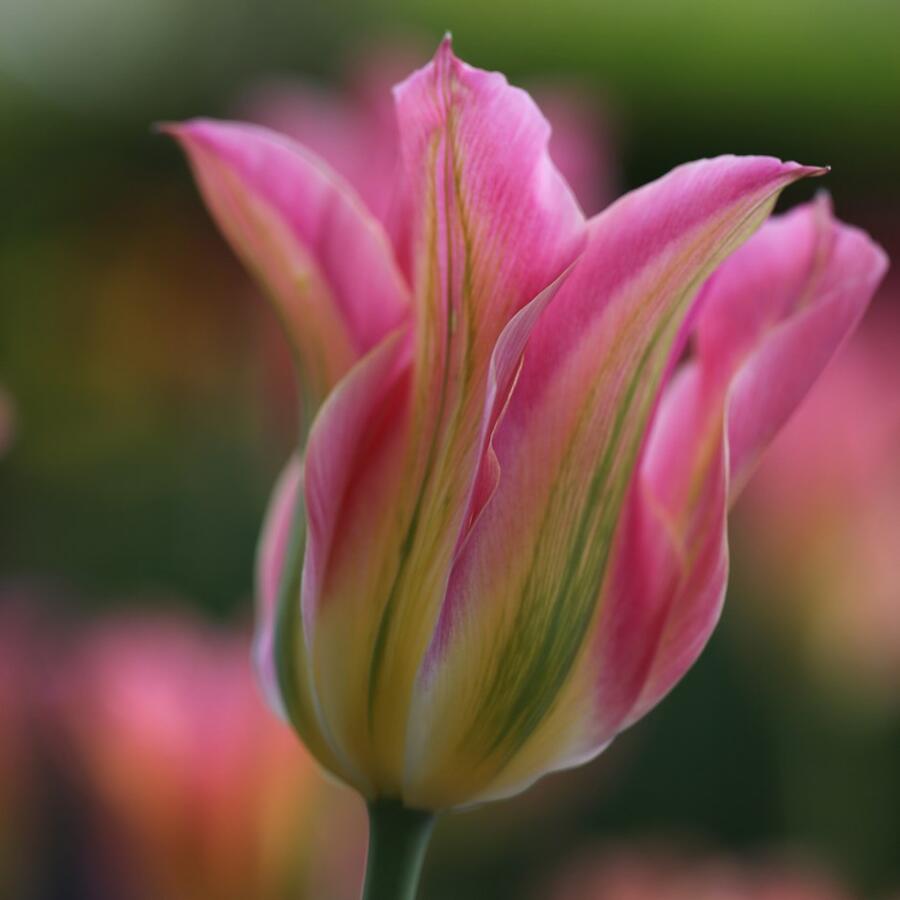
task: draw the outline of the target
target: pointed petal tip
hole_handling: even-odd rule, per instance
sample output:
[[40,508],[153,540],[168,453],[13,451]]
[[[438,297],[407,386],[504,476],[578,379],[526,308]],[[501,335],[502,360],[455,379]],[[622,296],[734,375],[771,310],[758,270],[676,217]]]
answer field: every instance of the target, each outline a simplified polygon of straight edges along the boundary
[[447,69],[451,66],[460,62],[453,49],[453,41],[452,34],[448,29],[445,33],[439,44],[434,56],[433,61],[433,65]]
[[202,116],[198,116],[180,121],[164,121],[155,123],[154,128],[157,132],[166,134],[183,143],[191,141],[215,145],[221,140],[230,140],[247,134],[276,139],[282,142],[293,144],[286,136],[268,127],[250,122]]
[[192,127],[204,120],[198,119],[192,119],[181,121],[167,121],[169,120],[154,122],[151,126],[151,132],[155,134],[169,137],[177,141],[182,142],[188,137]]
[[205,118],[194,118],[182,121],[162,121],[154,123],[150,128],[154,133],[168,136],[180,142],[183,142],[193,136],[205,126],[213,121]]
[[448,29],[441,39],[433,55],[425,64],[411,72],[408,76],[393,86],[391,92],[396,103],[401,95],[420,77],[428,73],[447,71],[453,64],[460,62],[453,51],[453,41],[452,34]]
[[813,178],[825,176],[831,172],[831,166],[827,165],[823,166],[817,165],[806,165],[793,161],[787,161],[781,164],[798,178],[796,179],[811,177]]

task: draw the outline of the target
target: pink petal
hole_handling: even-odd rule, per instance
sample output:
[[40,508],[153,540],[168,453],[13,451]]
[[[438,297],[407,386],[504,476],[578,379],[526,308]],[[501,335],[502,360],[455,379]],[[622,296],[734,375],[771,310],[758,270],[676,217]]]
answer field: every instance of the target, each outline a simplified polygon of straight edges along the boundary
[[[577,203],[548,156],[549,126],[526,92],[508,85],[503,75],[473,69],[456,58],[446,38],[432,62],[395,89],[403,159],[409,191],[414,200],[414,257],[418,260],[416,288],[417,315],[423,345],[434,348],[446,364],[458,351],[469,349],[462,341],[471,335],[482,350],[482,370],[502,328],[516,312],[554,280],[572,262],[584,243],[584,222]],[[449,330],[451,347],[444,349]]]
[[311,675],[307,639],[300,616],[299,593],[306,525],[304,512],[296,507],[303,488],[303,463],[297,455],[289,460],[274,489],[257,553],[257,616],[253,655],[257,676],[267,703],[279,716],[292,725],[321,764],[336,775],[343,769],[325,734]]
[[310,435],[306,460],[305,496],[308,530],[301,591],[302,630],[310,656],[310,690],[320,703],[323,727],[339,760],[341,777],[369,797],[377,790],[372,779],[373,768],[359,747],[365,747],[367,720],[365,706],[366,686],[378,609],[371,609],[372,594],[384,596],[395,535],[396,501],[405,479],[403,447],[408,433],[410,336],[398,330],[360,362],[337,387],[320,410]]
[[359,364],[329,397],[316,420],[310,436],[306,466],[306,503],[310,536],[303,571],[304,618],[310,628],[314,626],[316,605],[324,601],[323,588],[327,573],[328,556],[336,552],[337,531],[347,504],[372,509],[371,495],[362,490],[358,478],[371,478],[378,468],[375,464],[383,440],[393,441],[397,432],[403,433],[405,424],[404,405],[407,389],[409,341],[404,333],[396,332]]
[[[318,620],[315,614],[341,514],[351,514],[363,528],[390,509],[390,497],[380,494],[376,481],[396,490],[396,481],[390,465],[399,455],[383,451],[404,434],[404,399],[408,394],[409,336],[399,329],[361,360],[337,386],[319,411],[311,431],[304,465],[297,457],[289,462],[273,494],[259,550],[257,571],[258,619],[254,653],[263,688],[272,706],[289,720],[322,765],[368,794],[372,787],[333,734],[326,711],[332,707],[321,702],[314,647]],[[345,535],[344,550],[354,553],[360,539],[365,547],[379,544],[369,530]],[[368,580],[372,572],[338,558],[337,565],[345,577]],[[333,643],[323,665],[345,666],[348,657],[333,655]],[[371,463],[360,479],[362,457]],[[296,509],[301,497],[306,507]],[[326,700],[332,694],[326,685]],[[349,634],[338,643],[346,644]]]
[[372,53],[365,54],[351,70],[346,90],[339,94],[303,81],[284,80],[260,85],[244,97],[241,107],[248,119],[287,135],[320,156],[356,189],[368,208],[383,224],[392,237],[406,230],[398,209],[396,193],[399,160],[397,124],[390,88],[428,56],[401,42],[381,45]]
[[[446,42],[433,61],[396,90],[407,195],[413,202],[416,326],[409,404],[396,396],[386,433],[383,457],[368,451],[343,458],[336,446],[322,457],[329,471],[306,471],[311,526],[304,597],[307,614],[315,617],[315,632],[354,633],[355,661],[317,658],[317,670],[326,707],[346,709],[351,696],[367,698],[365,705],[331,725],[341,742],[367,758],[367,768],[378,770],[381,790],[396,790],[401,775],[407,699],[432,630],[460,530],[464,524],[486,436],[510,389],[528,331],[584,243],[584,220],[574,199],[547,154],[548,126],[527,95],[496,75],[472,69],[457,60]],[[315,517],[335,502],[334,480],[356,484],[354,496],[333,512],[333,524],[314,525]]]
[[656,655],[640,697],[627,719],[634,722],[665,695],[696,659],[716,624],[724,596],[727,566],[726,512],[763,450],[792,413],[841,344],[855,328],[886,269],[886,256],[866,235],[833,219],[828,202],[823,199],[772,221],[713,276],[705,291],[703,311],[698,323],[696,357],[675,380],[667,392],[642,465],[636,502],[656,511],[662,524],[655,538],[670,543],[681,565],[673,567],[664,600],[668,613]]
[[[443,771],[468,771],[468,789],[479,799],[516,789],[544,772],[581,758],[609,740],[641,685],[651,652],[639,646],[616,674],[597,671],[597,657],[580,653],[591,630],[622,504],[661,382],[691,318],[696,292],[704,277],[765,219],[781,188],[795,179],[822,171],[770,159],[725,157],[685,166],[616,203],[592,222],[586,252],[533,331],[513,393],[493,439],[500,477],[460,553],[417,691],[408,790],[414,802],[440,806],[445,793],[460,793],[461,785],[441,783]],[[612,615],[629,640],[660,620],[658,609]]]
[[227,239],[271,296],[297,352],[307,388],[318,402],[348,368],[404,319],[408,306],[408,290],[383,229],[365,208],[352,189],[313,154],[280,135],[257,126],[207,120],[194,121],[165,127],[184,147],[208,206]]
[[279,689],[275,655],[275,634],[281,585],[290,551],[290,540],[295,521],[296,502],[303,485],[303,465],[299,457],[293,455],[283,470],[275,486],[266,515],[257,553],[256,578],[257,605],[256,628],[254,643],[254,660],[265,697],[271,707],[283,718],[288,718]]
[[[830,204],[824,199],[783,219],[762,236],[770,241],[764,249],[761,242],[759,253],[775,252],[780,241],[807,240],[816,248],[809,253],[812,270],[807,277],[806,293],[783,317],[793,319],[765,342],[750,365],[745,366],[732,385],[728,422],[732,501],[746,482],[764,449],[788,420],[834,354],[857,325],[888,266],[886,255],[860,230],[838,224],[831,216]],[[700,340],[704,339],[704,331],[721,314],[726,301],[721,300],[732,290],[740,297],[733,282],[713,285],[701,325]],[[743,274],[749,277],[745,260],[739,257],[735,265],[745,264]],[[743,297],[751,293],[745,286]],[[730,267],[723,275],[731,276]],[[808,236],[817,233],[818,240]],[[807,235],[800,237],[801,228]]]
[[[284,79],[263,83],[246,93],[239,105],[240,117],[281,132],[319,155],[355,188],[366,205],[383,224],[391,237],[403,241],[409,230],[409,199],[398,195],[399,134],[390,89],[425,58],[418,46],[400,41],[380,44],[351,67],[345,90],[339,94],[306,81]],[[585,210],[596,211],[606,206],[617,195],[614,144],[607,115],[598,112],[597,100],[572,83],[548,82],[541,84],[534,98],[552,127],[549,154]]]

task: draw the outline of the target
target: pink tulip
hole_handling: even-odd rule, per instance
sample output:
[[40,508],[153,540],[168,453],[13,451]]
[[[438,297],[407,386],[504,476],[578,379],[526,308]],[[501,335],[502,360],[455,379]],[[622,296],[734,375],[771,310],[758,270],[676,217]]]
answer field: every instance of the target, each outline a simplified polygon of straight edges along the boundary
[[[122,619],[100,624],[83,636],[68,663],[57,691],[58,710],[65,727],[65,761],[83,781],[82,796],[94,799],[105,855],[97,858],[106,880],[117,868],[134,880],[142,895],[187,900],[257,898],[264,900],[353,896],[363,858],[362,822],[346,814],[347,798],[323,783],[287,729],[267,713],[257,696],[243,637],[173,619]],[[341,849],[340,868],[335,868],[328,854],[333,843]]]
[[310,431],[303,462],[293,459],[276,490],[260,551],[258,659],[267,692],[323,765],[370,799],[394,798],[410,808],[431,810],[465,805],[520,791],[544,773],[588,760],[653,706],[682,676],[708,640],[721,608],[727,569],[726,512],[762,452],[860,317],[887,264],[883,253],[865,235],[836,221],[824,200],[762,225],[784,186],[825,170],[763,157],[723,157],[691,163],[626,196],[588,222],[548,154],[549,127],[527,94],[458,60],[445,39],[432,62],[394,89],[400,148],[394,197],[406,212],[402,229],[390,235],[349,184],[311,151],[261,127],[204,120],[169,127],[188,155],[204,197],[225,235],[268,289],[299,355],[309,390],[325,397]]
[[801,412],[780,435],[742,504],[740,550],[759,588],[750,594],[752,619],[801,652],[793,654],[832,696],[844,696],[858,706],[861,698],[876,708],[896,707],[900,677],[900,435],[900,318],[888,308],[875,310],[815,388]]
[[571,866],[558,882],[538,895],[543,900],[852,900],[849,895],[824,876],[807,866],[772,861],[752,863],[723,858],[691,858],[671,852],[622,848],[588,856]]

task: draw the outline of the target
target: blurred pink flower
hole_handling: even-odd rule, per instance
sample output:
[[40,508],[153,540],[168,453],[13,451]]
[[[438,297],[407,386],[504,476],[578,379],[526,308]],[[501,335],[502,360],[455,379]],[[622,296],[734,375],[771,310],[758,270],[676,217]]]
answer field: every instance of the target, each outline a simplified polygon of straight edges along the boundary
[[31,879],[39,869],[38,851],[40,782],[35,754],[36,714],[38,703],[38,674],[45,662],[40,654],[36,629],[25,600],[18,591],[4,587],[0,594],[0,897],[32,896]]
[[395,208],[406,211],[387,231],[344,178],[311,150],[261,126],[202,120],[167,127],[187,153],[204,198],[227,238],[266,287],[295,351],[300,378],[318,409],[304,451],[289,462],[277,488],[260,550],[258,661],[269,700],[295,727],[319,762],[370,799],[389,798],[421,811],[466,805],[515,793],[545,774],[592,758],[658,702],[695,662],[719,618],[727,576],[727,511],[767,446],[860,318],[888,263],[867,235],[836,220],[825,198],[765,223],[782,188],[825,170],[763,157],[720,157],[688,164],[624,197],[588,222],[548,153],[549,126],[527,93],[456,58],[447,39],[430,63],[394,89],[400,141]]
[[112,847],[117,847],[125,858],[117,862],[137,882],[127,886],[130,895],[181,900],[295,900],[306,897],[352,897],[361,875],[366,825],[346,807],[350,796],[336,786],[326,784],[288,730],[264,711],[251,675],[246,638],[184,621],[123,619],[95,626],[84,635],[66,666],[55,697],[72,753],[66,756],[84,785],[83,794],[94,799],[102,877],[117,869]]
[[900,351],[900,316],[893,308],[875,308],[858,333],[824,374],[801,411],[778,438],[741,506],[739,551],[755,588],[747,598],[748,611],[778,639],[799,650],[800,659],[832,695],[846,694],[857,703],[861,699],[900,708]]
[[15,432],[15,408],[11,397],[6,389],[0,386],[0,455],[2,455],[7,451],[13,440]]
[[577,862],[554,884],[537,896],[535,900],[852,900],[851,896],[820,873],[806,866],[780,862],[743,862],[728,858],[698,858],[658,849],[621,848],[590,855]]

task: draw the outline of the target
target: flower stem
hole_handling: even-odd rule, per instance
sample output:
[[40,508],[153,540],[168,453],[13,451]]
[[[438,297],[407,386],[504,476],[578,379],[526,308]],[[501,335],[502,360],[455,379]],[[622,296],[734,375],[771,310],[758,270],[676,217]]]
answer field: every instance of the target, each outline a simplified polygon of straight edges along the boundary
[[399,801],[382,799],[369,804],[369,848],[362,900],[415,900],[418,885],[426,851],[436,819],[432,813],[406,808]]

